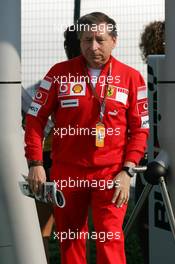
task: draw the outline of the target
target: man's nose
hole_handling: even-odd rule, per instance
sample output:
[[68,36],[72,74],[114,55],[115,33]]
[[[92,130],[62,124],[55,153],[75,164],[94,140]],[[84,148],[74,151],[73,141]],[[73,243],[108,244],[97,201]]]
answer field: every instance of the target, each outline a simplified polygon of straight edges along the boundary
[[92,51],[93,51],[97,50],[99,45],[98,46],[98,42],[94,39],[93,41],[92,39],[91,46],[92,47],[90,47]]

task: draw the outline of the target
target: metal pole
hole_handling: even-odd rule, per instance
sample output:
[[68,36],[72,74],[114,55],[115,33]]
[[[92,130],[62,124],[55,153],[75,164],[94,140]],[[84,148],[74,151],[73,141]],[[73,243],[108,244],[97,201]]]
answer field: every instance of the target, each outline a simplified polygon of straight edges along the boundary
[[174,216],[172,207],[168,192],[166,186],[164,177],[160,177],[159,181],[160,187],[162,191],[162,195],[166,210],[166,211],[170,225],[171,229],[174,239],[175,241],[175,218]]
[[150,192],[153,186],[149,184],[145,184],[147,185],[144,188],[144,189],[141,194],[139,199],[136,204],[134,209],[129,218],[127,223],[126,224],[124,228],[124,232],[126,238],[129,232],[133,226],[135,221],[139,214],[146,200],[147,199]]
[[79,19],[80,15],[81,1],[82,0],[74,0],[74,22],[75,24],[78,19]]
[[[146,185],[130,217],[124,228],[124,233],[126,238],[133,225],[140,211],[150,192],[153,186],[153,185],[150,184],[146,184]],[[175,241],[175,219],[171,203],[167,189],[164,177],[162,175],[159,179],[159,185],[161,189],[164,203],[171,229],[174,239]],[[133,171],[136,172],[142,172],[146,171],[147,167],[145,166],[143,167],[137,167],[133,168]],[[164,159],[163,157],[161,161],[161,152],[159,155],[159,164],[165,165],[167,160],[165,154],[164,155]]]
[[0,101],[0,122],[1,126],[0,141],[0,184],[1,188],[0,205],[3,211],[1,211],[0,224],[0,260],[1,264],[47,264],[38,220],[35,204],[30,198],[25,198],[21,193],[18,184],[19,178],[22,172],[27,171],[27,167],[24,155],[21,128],[21,95],[20,58],[21,40],[20,36],[21,20],[20,0],[1,0],[0,17]]

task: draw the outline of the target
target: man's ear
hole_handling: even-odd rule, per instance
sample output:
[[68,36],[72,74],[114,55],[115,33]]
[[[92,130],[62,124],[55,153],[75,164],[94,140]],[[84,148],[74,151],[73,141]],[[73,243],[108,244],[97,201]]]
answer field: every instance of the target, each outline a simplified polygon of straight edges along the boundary
[[117,37],[112,37],[113,41],[113,49],[116,47],[117,43]]

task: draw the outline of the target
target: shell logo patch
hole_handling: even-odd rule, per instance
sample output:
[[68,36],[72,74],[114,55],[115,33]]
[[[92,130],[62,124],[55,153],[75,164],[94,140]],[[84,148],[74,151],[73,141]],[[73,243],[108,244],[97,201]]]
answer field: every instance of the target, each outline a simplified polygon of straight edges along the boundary
[[79,93],[78,94],[82,92],[83,90],[83,86],[81,84],[77,84],[72,87],[72,90],[75,94]]
[[62,83],[59,88],[58,93],[58,97],[73,96],[85,96],[86,94],[86,82],[77,83],[75,82],[70,82],[68,83]]

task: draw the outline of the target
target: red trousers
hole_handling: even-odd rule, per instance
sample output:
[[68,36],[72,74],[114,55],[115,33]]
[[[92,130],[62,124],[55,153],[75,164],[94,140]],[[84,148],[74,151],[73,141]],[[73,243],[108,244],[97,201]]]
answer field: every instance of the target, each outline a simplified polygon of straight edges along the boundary
[[[61,253],[61,264],[68,264],[72,263],[79,264],[86,264],[86,240],[91,238],[96,240],[97,264],[126,264],[124,245],[124,238],[122,228],[123,220],[128,206],[124,205],[120,208],[118,208],[111,202],[113,194],[115,190],[103,188],[99,180],[103,177],[107,181],[116,175],[113,167],[113,174],[109,173],[111,169],[98,170],[88,169],[83,170],[78,168],[59,165],[54,164],[52,168],[51,173],[51,179],[57,181],[57,188],[60,188],[62,182],[64,181],[64,186],[62,190],[64,194],[66,202],[66,206],[61,209],[57,207],[54,210],[57,232],[57,237],[60,241]],[[88,233],[88,209],[91,205],[93,221],[95,232],[91,233]],[[80,186],[80,179],[86,181],[86,186]],[[70,184],[66,184],[70,178],[75,180]]]

